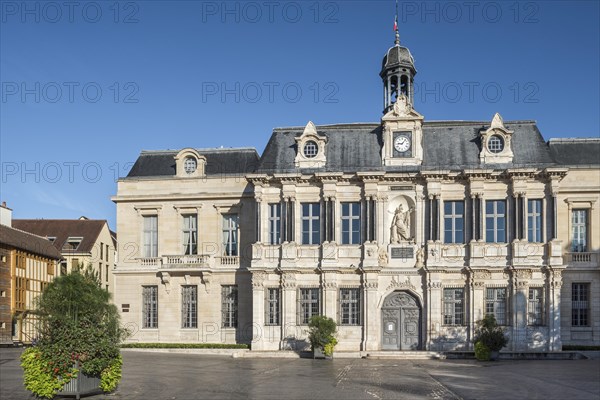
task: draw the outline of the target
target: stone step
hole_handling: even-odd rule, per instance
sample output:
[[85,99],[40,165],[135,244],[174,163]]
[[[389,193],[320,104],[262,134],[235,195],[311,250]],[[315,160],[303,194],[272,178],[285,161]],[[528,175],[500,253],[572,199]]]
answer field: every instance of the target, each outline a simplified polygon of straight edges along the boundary
[[[582,353],[575,351],[563,351],[541,352],[529,352],[507,351],[501,351],[499,354],[499,360],[563,360],[586,359],[587,357]],[[475,359],[474,351],[448,351],[444,352],[446,359]]]
[[441,359],[445,358],[443,354],[437,352],[427,351],[374,351],[372,352],[368,352],[366,357],[372,359]]

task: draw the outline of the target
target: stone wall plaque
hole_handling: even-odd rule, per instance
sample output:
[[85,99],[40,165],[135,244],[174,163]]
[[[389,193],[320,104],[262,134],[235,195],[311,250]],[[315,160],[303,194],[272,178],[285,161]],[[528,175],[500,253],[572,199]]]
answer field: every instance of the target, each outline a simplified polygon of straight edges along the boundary
[[391,250],[391,258],[394,259],[412,259],[414,256],[414,251],[413,247],[392,247]]

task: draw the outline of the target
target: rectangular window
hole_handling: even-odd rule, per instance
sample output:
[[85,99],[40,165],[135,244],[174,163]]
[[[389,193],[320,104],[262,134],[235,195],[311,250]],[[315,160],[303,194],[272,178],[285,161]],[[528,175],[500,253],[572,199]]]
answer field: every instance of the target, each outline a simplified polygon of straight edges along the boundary
[[588,221],[587,209],[573,209],[572,212],[572,252],[587,252],[587,219]]
[[360,288],[342,288],[339,293],[340,309],[340,325],[361,325],[361,303]]
[[237,327],[238,301],[238,289],[236,285],[223,285],[222,288],[222,327],[227,328],[233,328]]
[[54,264],[52,262],[48,262],[47,265],[47,274],[50,275],[54,275]]
[[280,325],[280,290],[277,288],[268,288],[266,292],[267,297],[266,300],[266,316],[265,325],[269,325],[273,326]]
[[62,261],[60,264],[60,275],[66,275],[67,273],[67,263],[66,261]]
[[71,265],[72,270],[76,270],[80,267],[79,263],[79,259],[77,258],[73,258],[71,261],[72,265],[72,267]]
[[486,293],[486,314],[494,315],[498,324],[501,325],[507,325],[507,292],[506,288],[487,288]]
[[197,254],[198,233],[197,226],[197,215],[183,215],[183,254],[190,255]]
[[572,326],[589,326],[589,301],[590,283],[572,283]]
[[143,328],[158,328],[158,286],[143,286],[142,289],[143,307],[142,311],[143,315]]
[[443,311],[444,325],[464,325],[464,288],[444,288]]
[[73,251],[77,250],[79,246],[83,239],[82,237],[68,237],[62,248],[63,251]]
[[541,234],[542,230],[542,200],[538,199],[534,199],[532,200],[528,200],[527,218],[528,228],[528,242],[542,243],[542,238]]
[[486,200],[486,242],[491,243],[506,243],[506,202],[503,200]]
[[223,226],[222,230],[223,246],[223,256],[238,256],[238,214],[223,214]]
[[528,325],[539,326],[544,325],[544,305],[543,288],[539,287],[535,288],[529,288],[528,303]]
[[182,286],[182,328],[197,328],[197,305],[198,301],[197,292],[197,285],[189,286]]
[[341,203],[342,237],[342,244],[361,244],[360,231],[361,220],[360,203],[359,202],[351,202],[347,203]]
[[464,201],[444,201],[444,243],[464,243]]
[[302,288],[299,290],[298,301],[298,325],[307,325],[312,317],[320,314],[320,292],[319,288]]
[[158,244],[157,240],[158,232],[157,216],[143,216],[143,257],[158,257]]
[[272,203],[268,205],[269,209],[269,217],[268,215],[269,223],[269,244],[276,245],[281,243],[281,203]]
[[320,203],[302,203],[302,244],[320,244]]
[[105,266],[106,270],[106,274],[105,276],[106,278],[106,282],[109,282],[109,265],[107,265]]
[[100,260],[103,260],[104,256],[104,246],[102,242],[101,241],[99,248],[100,246]]
[[105,261],[107,261],[108,263],[109,259],[109,246],[107,243],[105,250],[105,258],[106,256]]

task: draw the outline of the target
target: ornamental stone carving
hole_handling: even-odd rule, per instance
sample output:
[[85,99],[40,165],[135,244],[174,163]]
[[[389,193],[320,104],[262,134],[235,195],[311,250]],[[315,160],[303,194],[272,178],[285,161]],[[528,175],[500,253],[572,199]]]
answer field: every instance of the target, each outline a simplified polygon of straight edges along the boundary
[[392,277],[392,280],[386,289],[387,290],[395,289],[400,288],[404,288],[409,289],[416,290],[415,286],[410,282],[410,278],[408,277],[407,276],[405,281],[401,281],[400,278]]
[[369,289],[373,290],[374,289],[378,289],[378,282],[376,281],[368,281],[364,283],[364,287],[369,290]]
[[381,246],[378,251],[378,260],[379,266],[385,267],[386,265],[387,267],[389,262],[387,250],[385,247]]
[[284,289],[292,289],[296,287],[296,280],[294,274],[286,273],[284,273],[281,278],[281,284]]
[[256,289],[263,288],[264,281],[266,278],[266,273],[262,272],[253,272],[252,275],[252,285],[253,289]]
[[413,297],[405,293],[397,293],[391,295],[386,298],[382,307],[385,308],[413,307],[418,308],[416,301]]

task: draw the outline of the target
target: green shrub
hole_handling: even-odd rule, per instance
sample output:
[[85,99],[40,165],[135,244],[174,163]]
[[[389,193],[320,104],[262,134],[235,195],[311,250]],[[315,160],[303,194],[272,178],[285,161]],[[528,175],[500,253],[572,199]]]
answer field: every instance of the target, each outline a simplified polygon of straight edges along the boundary
[[151,348],[159,349],[163,348],[186,349],[247,349],[250,347],[246,344],[237,344],[203,343],[125,343],[121,345],[121,348],[146,348],[153,349]]
[[473,341],[474,343],[481,342],[491,351],[499,351],[508,344],[508,339],[504,332],[504,329],[498,325],[495,318],[492,314],[488,314],[482,319],[476,322],[476,327]]
[[120,354],[117,358],[113,359],[112,363],[106,368],[102,371],[101,375],[101,379],[100,386],[104,392],[111,392],[115,390],[122,377],[122,357]]
[[40,397],[45,398],[53,398],[64,385],[67,382],[72,378],[77,376],[77,371],[71,367],[67,372],[62,372],[55,366],[51,360],[45,359],[39,348],[35,347],[30,347],[23,352],[21,356],[21,363],[24,373],[24,384],[25,388]]
[[75,270],[70,274],[58,277],[48,285],[36,302],[40,322],[39,331],[40,337],[35,347],[23,354],[24,381],[26,388],[39,397],[52,397],[60,391],[65,383],[77,373],[76,366],[86,375],[99,377],[105,381],[103,388],[115,388],[120,378],[121,363],[119,344],[126,334],[119,324],[119,317],[116,307],[110,303],[110,294],[100,286],[96,274],[89,268],[83,271]]
[[491,352],[490,350],[484,343],[480,342],[476,342],[475,345],[475,356],[477,360],[482,361],[489,361],[491,357]]
[[334,320],[328,317],[322,316],[312,316],[309,322],[309,339],[313,352],[315,348],[323,349],[324,355],[330,356],[333,354],[333,350],[337,342],[335,337],[337,326]]

